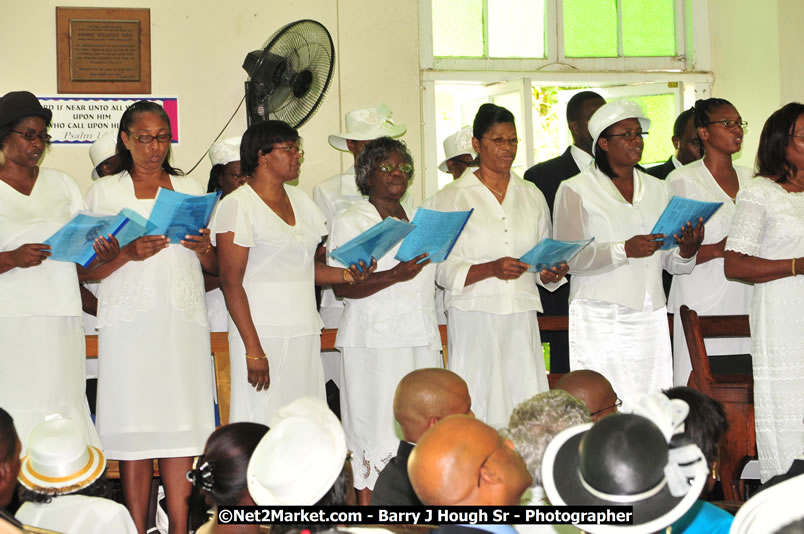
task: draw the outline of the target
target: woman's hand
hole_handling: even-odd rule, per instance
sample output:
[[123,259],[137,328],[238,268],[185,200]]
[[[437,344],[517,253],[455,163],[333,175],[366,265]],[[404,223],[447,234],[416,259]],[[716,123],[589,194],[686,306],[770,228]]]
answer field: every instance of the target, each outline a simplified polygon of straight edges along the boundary
[[649,234],[645,235],[636,235],[625,242],[625,248],[626,256],[630,258],[636,258],[649,257],[662,247],[665,234]]
[[246,357],[247,369],[247,375],[249,384],[259,391],[267,390],[270,385],[270,380],[268,359],[264,354],[262,358],[249,357],[248,352]]
[[40,265],[47,257],[51,256],[50,246],[42,243],[29,243],[21,246],[11,252],[10,256],[15,267],[26,268]]
[[502,257],[490,263],[492,274],[496,278],[504,280],[510,280],[517,279],[525,272],[529,269],[529,264],[522,262],[515,258],[511,257]]
[[154,255],[163,249],[168,247],[169,243],[169,239],[163,235],[154,235],[152,236],[145,236],[141,237],[124,247],[125,253],[130,261],[142,261]]
[[545,268],[540,271],[540,278],[543,284],[555,283],[559,282],[568,272],[569,268],[567,263],[563,263],[559,266],[553,268],[549,270]]
[[113,260],[117,256],[120,251],[119,243],[115,236],[109,233],[107,239],[102,236],[97,238],[93,244],[93,248],[97,255],[97,261],[101,263],[106,263]]
[[697,225],[694,228],[689,220],[681,229],[681,236],[674,234],[675,239],[679,242],[679,253],[684,258],[690,258],[698,252],[704,237],[704,228],[703,219],[699,217]]
[[359,265],[353,264],[347,269],[343,270],[343,275],[344,281],[350,285],[352,285],[366,281],[372,273],[376,270],[377,266],[376,259],[372,258],[371,264],[367,267],[364,261],[360,260]]
[[199,255],[205,255],[211,251],[212,247],[209,228],[199,229],[199,235],[185,235],[185,239],[180,241],[181,245],[193,251]]
[[431,262],[429,258],[425,260],[429,254],[428,253],[424,253],[406,262],[401,262],[391,269],[393,278],[395,282],[403,282],[413,279],[422,269],[425,266]]

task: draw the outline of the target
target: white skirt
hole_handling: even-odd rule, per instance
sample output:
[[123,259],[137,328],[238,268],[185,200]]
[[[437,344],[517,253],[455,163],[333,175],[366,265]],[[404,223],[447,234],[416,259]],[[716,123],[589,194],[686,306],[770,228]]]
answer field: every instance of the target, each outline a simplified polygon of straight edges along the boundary
[[244,345],[239,335],[229,335],[231,382],[230,422],[255,422],[270,426],[275,413],[279,408],[300,397],[311,396],[326,400],[323,370],[320,355],[320,334],[287,338],[275,337],[260,337],[260,342],[268,358],[270,384],[267,390],[258,391],[248,383],[248,376]]
[[416,347],[373,349],[350,347],[342,347],[343,361],[340,392],[341,419],[347,439],[347,446],[354,454],[352,465],[354,477],[354,486],[358,489],[373,488],[379,474],[385,466],[396,454],[401,434],[397,432],[393,411],[393,400],[396,388],[400,380],[409,373],[420,368],[442,367],[440,353],[427,347]]
[[649,311],[639,311],[613,303],[584,299],[575,299],[569,305],[569,341],[571,370],[590,369],[599,372],[609,380],[619,398],[623,400],[623,411],[630,411],[634,401],[642,394],[653,392],[672,387],[672,371],[671,348],[666,306],[653,311],[648,304],[644,307]]
[[496,428],[506,427],[511,413],[516,405],[538,393],[548,390],[548,385],[536,311],[499,315],[475,311],[465,311],[453,307],[448,310],[448,369],[461,376],[467,383],[472,401],[472,410],[477,418]]
[[0,317],[0,337],[2,344],[0,351],[0,404],[12,417],[25,454],[28,435],[48,415],[58,413],[76,422],[83,428],[85,438],[92,446],[100,446],[98,435],[92,422],[85,394],[85,366],[86,362],[85,341],[80,317],[35,316],[31,317]]

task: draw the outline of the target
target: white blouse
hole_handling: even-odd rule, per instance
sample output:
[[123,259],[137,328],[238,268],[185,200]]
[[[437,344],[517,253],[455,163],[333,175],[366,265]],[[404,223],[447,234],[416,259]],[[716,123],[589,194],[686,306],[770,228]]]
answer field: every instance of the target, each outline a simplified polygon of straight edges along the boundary
[[[424,267],[413,279],[395,284],[367,297],[356,299],[344,298],[344,309],[337,335],[336,346],[341,347],[390,348],[428,346],[437,351],[441,346],[434,301],[436,265],[431,263]],[[362,199],[335,217],[331,226],[327,250],[333,250],[382,221],[376,209],[368,200]],[[400,262],[394,259],[400,244],[378,260],[377,272],[393,269]],[[332,257],[327,257],[329,265],[344,266]],[[412,221],[412,215],[406,211],[408,218]]]
[[678,246],[643,258],[627,258],[625,251],[625,241],[636,235],[649,234],[672,196],[665,182],[634,168],[634,188],[632,204],[625,200],[610,178],[593,165],[574,177],[561,183],[557,192],[554,210],[554,236],[560,240],[582,240],[594,237],[594,241],[580,252],[569,264],[573,277],[570,289],[570,299],[589,299],[613,303],[642,311],[647,293],[654,311],[665,305],[661,273],[663,267],[673,274],[689,273],[695,267],[696,256],[681,258]]
[[[76,183],[69,175],[54,169],[40,168],[38,176],[30,195],[24,195],[3,181],[0,181],[0,251],[8,252],[28,243],[41,243],[63,226],[79,211],[86,208],[81,193]],[[26,268],[14,268],[0,275],[0,317],[49,316],[81,316],[82,311],[76,267],[75,263],[56,261],[47,259],[39,265]]]
[[466,286],[465,281],[469,270],[473,265],[492,261],[505,256],[519,258],[543,239],[551,237],[551,227],[548,208],[542,192],[534,185],[511,173],[506,195],[501,205],[487,187],[474,174],[475,169],[468,168],[460,178],[450,183],[435,195],[429,203],[433,210],[449,211],[474,210],[448,258],[438,266],[436,280],[445,290],[445,308],[453,307],[466,311],[478,311],[495,314],[509,314],[527,311],[543,311],[536,284],[542,285],[551,291],[565,283],[566,278],[557,283],[543,284],[538,273],[526,272],[514,280],[503,280],[493,277]]

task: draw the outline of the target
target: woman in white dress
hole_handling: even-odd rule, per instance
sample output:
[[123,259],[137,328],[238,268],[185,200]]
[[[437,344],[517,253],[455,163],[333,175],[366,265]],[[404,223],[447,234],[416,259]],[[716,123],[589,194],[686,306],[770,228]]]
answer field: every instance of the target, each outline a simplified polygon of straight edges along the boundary
[[[441,345],[435,308],[435,267],[424,254],[406,262],[395,260],[398,245],[378,260],[378,269],[368,281],[358,286],[335,285],[335,294],[344,299],[344,311],[339,325],[336,346],[343,355],[340,386],[341,419],[349,448],[354,453],[353,472],[359,502],[368,501],[378,476],[389,460],[395,456],[400,441],[396,434],[393,407],[394,392],[400,380],[412,370],[441,366]],[[384,136],[367,144],[356,162],[356,184],[365,197],[334,217],[327,248],[332,251],[388,217],[411,221],[413,213],[408,213],[400,202],[413,175],[413,161],[407,147],[401,142]],[[331,256],[328,261],[332,265],[340,265]]]
[[804,277],[798,278],[804,271],[804,104],[790,103],[772,114],[766,122],[760,136],[757,158],[757,177],[741,190],[737,197],[736,210],[725,247],[725,276],[755,284],[750,314],[757,444],[762,482],[787,471],[794,459],[801,456],[804,449],[804,321],[801,311],[804,306]]
[[474,119],[472,146],[479,156],[480,169],[468,168],[460,178],[449,184],[432,198],[431,208],[444,211],[474,210],[447,260],[438,266],[436,280],[445,290],[445,305],[447,309],[449,368],[467,382],[472,400],[472,409],[478,418],[497,428],[505,427],[510,414],[516,404],[548,388],[537,316],[542,309],[537,284],[552,290],[563,284],[567,265],[538,273],[528,272],[529,265],[517,260],[543,239],[552,236],[547,204],[539,189],[512,173],[511,168],[517,151],[518,139],[513,115],[507,109],[491,104],[483,104]]
[[[735,107],[725,99],[712,98],[696,102],[694,110],[695,123],[705,156],[670,173],[667,179],[672,195],[708,202],[724,203],[706,223],[706,235],[696,258],[696,266],[692,273],[674,276],[668,304],[674,315],[673,358],[673,380],[675,386],[686,386],[691,370],[690,359],[679,311],[680,305],[687,305],[701,315],[736,315],[748,313],[753,286],[742,282],[726,279],[723,270],[723,260],[726,238],[734,214],[736,193],[754,176],[752,169],[732,165],[732,156],[740,150],[743,138],[744,122]],[[706,339],[708,355],[720,355],[749,354],[750,340],[746,338]]]
[[[121,481],[128,509],[140,533],[145,531],[154,458],[158,458],[161,478],[166,491],[168,516],[172,533],[186,532],[187,501],[191,487],[185,476],[214,427],[214,416],[209,333],[202,271],[217,272],[217,256],[206,229],[199,229],[199,235],[188,236],[179,243],[172,243],[163,235],[142,237],[123,247],[115,259],[86,274],[85,278],[102,280],[98,295],[99,375],[98,382],[97,425],[107,457],[120,460]],[[160,187],[188,194],[204,194],[200,183],[185,177],[169,163],[171,132],[169,118],[160,105],[142,100],[129,107],[121,118],[117,150],[125,171],[96,181],[86,194],[87,203],[93,212],[113,215],[128,207],[148,219]]]
[[86,441],[95,446],[100,445],[85,398],[85,345],[81,319],[81,301],[75,264],[47,260],[50,247],[41,243],[85,207],[79,188],[71,177],[59,171],[38,166],[50,139],[47,131],[51,118],[51,111],[43,108],[32,93],[21,91],[8,93],[0,99],[0,296],[0,337],[2,344],[0,351],[0,405],[13,416],[24,451],[28,433],[48,415],[58,411],[81,425]]
[[269,424],[275,410],[300,396],[313,396],[325,400],[323,371],[320,355],[320,332],[322,324],[316,308],[314,284],[353,283],[366,276],[355,267],[343,270],[323,264],[322,238],[327,234],[323,215],[310,198],[301,190],[286,183],[298,179],[303,155],[298,131],[281,121],[269,120],[252,125],[243,136],[240,151],[242,172],[250,176],[248,182],[227,196],[217,207],[212,225],[220,257],[220,280],[230,318],[229,337],[231,375],[230,422],[247,421]]
[[638,168],[650,120],[644,117],[638,104],[627,100],[605,104],[590,118],[589,127],[593,140],[594,165],[559,185],[554,210],[556,239],[565,240],[595,239],[570,262],[569,346],[571,370],[591,369],[605,375],[626,407],[640,394],[657,391],[672,386],[672,368],[670,338],[661,273],[663,267],[673,274],[689,273],[695,265],[695,257],[704,234],[703,225],[699,223],[694,229],[689,222],[679,234],[680,247],[660,251],[664,234],[649,234],[671,197],[668,185]]

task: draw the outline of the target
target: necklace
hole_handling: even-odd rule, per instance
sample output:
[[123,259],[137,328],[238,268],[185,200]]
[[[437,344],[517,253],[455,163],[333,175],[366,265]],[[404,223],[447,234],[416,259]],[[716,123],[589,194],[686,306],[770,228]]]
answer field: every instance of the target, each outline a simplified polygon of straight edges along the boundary
[[500,198],[502,198],[505,196],[505,192],[501,192],[496,190],[493,188],[479,175],[478,177],[481,182],[486,187],[493,193]]

